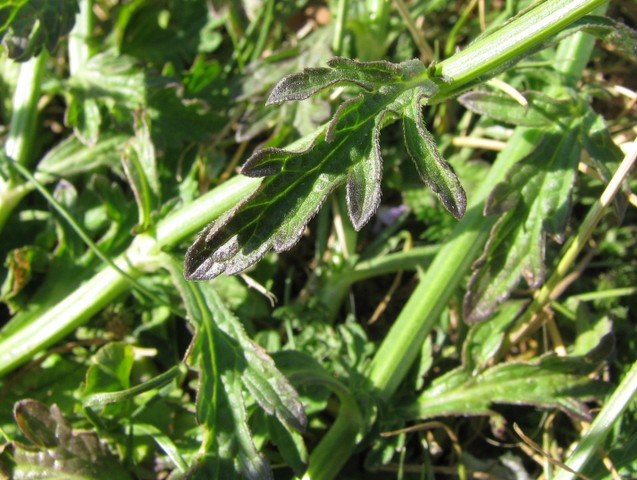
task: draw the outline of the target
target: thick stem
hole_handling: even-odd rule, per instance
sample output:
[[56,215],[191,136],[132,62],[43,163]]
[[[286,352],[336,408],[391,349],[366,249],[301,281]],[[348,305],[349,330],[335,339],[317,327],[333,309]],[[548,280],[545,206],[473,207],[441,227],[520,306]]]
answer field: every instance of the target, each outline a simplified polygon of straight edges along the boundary
[[[28,360],[32,359],[34,355],[57,342],[100,311],[120,295],[127,291],[129,287],[127,280],[112,268],[106,268],[81,285],[60,302],[42,312],[38,312],[31,321],[27,321],[9,335],[0,335],[0,376],[4,375]],[[120,258],[116,262],[120,269],[132,276],[136,274],[130,263]],[[19,321],[15,316],[12,321]],[[30,316],[28,312],[25,316]]]
[[441,248],[382,343],[372,362],[369,377],[381,398],[388,399],[396,390],[419,353],[424,340],[429,333],[452,294],[477,256],[488,235],[494,219],[483,216],[484,201],[494,186],[503,179],[510,166],[530,152],[541,136],[539,131],[519,128],[498,158],[464,218],[454,231],[450,240]]
[[[456,94],[476,81],[483,81],[501,71],[503,66],[508,66],[508,62],[513,61],[528,52],[578,19],[605,3],[605,0],[550,0],[541,3],[525,14],[516,18],[491,34],[479,38],[465,49],[439,64],[436,68],[436,74],[451,80],[448,85],[440,84],[440,92],[433,100],[444,99]],[[585,51],[583,56],[579,50],[573,50],[574,58],[585,58],[584,66],[591,51]],[[570,71],[570,63],[556,66],[563,72]],[[570,77],[580,79],[577,74]]]
[[31,153],[30,149],[35,137],[35,128],[37,116],[37,105],[39,100],[41,81],[47,57],[47,54],[43,51],[39,56],[32,58],[21,65],[19,77],[13,99],[12,113],[10,125],[5,147],[6,154],[20,164],[25,165],[29,163]]
[[[38,112],[37,107],[40,95],[40,87],[46,61],[47,54],[43,51],[39,56],[31,59],[21,65],[16,90],[13,97],[11,120],[5,146],[6,155],[22,165],[28,165],[31,160],[32,147],[36,134],[35,129]],[[9,179],[0,178],[0,232],[15,207],[29,190]]]
[[10,332],[5,328],[0,334],[0,377],[31,358],[39,352],[59,341],[123,294],[131,291],[130,279],[139,277],[144,267],[153,263],[157,255],[164,246],[173,245],[188,238],[210,221],[226,211],[251,193],[261,180],[244,177],[236,177],[159,222],[154,235],[150,234],[138,235],[127,250],[114,261],[117,266],[126,276],[108,265],[56,304],[42,307],[41,310],[22,313],[12,319]]
[[79,5],[80,10],[77,16],[75,25],[69,36],[69,66],[71,75],[75,74],[86,62],[91,57],[91,52],[89,40],[93,29],[93,16],[92,12],[93,4],[93,0],[80,0]]

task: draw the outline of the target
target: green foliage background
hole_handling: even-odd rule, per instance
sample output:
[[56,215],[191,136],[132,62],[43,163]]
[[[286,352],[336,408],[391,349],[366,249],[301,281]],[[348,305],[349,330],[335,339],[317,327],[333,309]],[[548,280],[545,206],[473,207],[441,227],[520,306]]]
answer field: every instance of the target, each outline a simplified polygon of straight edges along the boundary
[[[0,320],[0,478],[433,478],[447,473],[463,478],[570,478],[574,470],[592,479],[636,476],[634,391],[637,387],[634,330],[637,292],[635,182],[627,172],[615,174],[634,154],[637,39],[637,2],[547,0],[531,7],[529,2],[277,1],[15,0],[0,4],[0,138],[0,255],[3,259]],[[621,181],[610,205],[599,203],[613,175]]]

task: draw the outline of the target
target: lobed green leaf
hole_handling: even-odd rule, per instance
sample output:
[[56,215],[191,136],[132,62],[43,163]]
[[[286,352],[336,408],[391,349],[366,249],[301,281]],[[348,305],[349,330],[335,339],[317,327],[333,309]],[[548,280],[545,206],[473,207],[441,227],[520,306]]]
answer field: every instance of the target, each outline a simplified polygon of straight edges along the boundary
[[430,387],[419,396],[417,405],[410,411],[413,418],[423,419],[436,416],[459,415],[492,415],[491,405],[495,403],[514,405],[533,405],[548,408],[558,408],[575,417],[586,420],[592,418],[583,401],[603,395],[608,386],[602,382],[592,380],[587,377],[611,351],[613,342],[608,336],[596,349],[581,357],[566,357],[546,356],[534,362],[508,362],[491,367],[476,375],[463,367],[452,371],[435,380]]
[[[214,277],[223,272],[233,274],[244,270],[256,262],[270,249],[280,252],[289,249],[297,242],[310,219],[315,215],[329,193],[346,181],[349,170],[358,163],[366,160],[373,150],[373,136],[369,134],[376,124],[376,116],[383,113],[385,105],[379,97],[380,106],[352,109],[342,116],[339,123],[343,128],[332,128],[330,142],[320,136],[304,150],[295,152],[272,148],[260,150],[247,160],[241,172],[249,176],[272,175],[264,179],[260,187],[251,197],[220,219],[207,226],[186,253],[185,270],[187,278],[201,280]],[[358,222],[370,217],[372,213],[358,217]]]
[[206,280],[223,273],[232,274],[240,272],[254,264],[270,249],[280,252],[289,249],[298,241],[310,219],[316,214],[327,196],[337,187],[347,182],[348,213],[355,228],[359,230],[369,221],[379,205],[382,164],[380,153],[380,130],[386,118],[404,117],[405,140],[424,182],[432,188],[455,218],[463,216],[466,206],[466,197],[457,177],[438,151],[431,136],[424,127],[419,104],[436,93],[439,89],[434,81],[426,79],[427,71],[420,61],[414,60],[397,64],[382,62],[361,63],[337,58],[328,63],[333,69],[309,70],[283,79],[273,92],[282,101],[305,97],[333,83],[325,80],[329,74],[351,79],[354,71],[358,71],[375,90],[344,101],[337,110],[328,126],[309,139],[302,140],[298,151],[270,148],[257,151],[243,164],[242,173],[249,176],[267,176],[252,196],[203,230],[187,252],[185,262],[185,276],[191,280]]
[[405,115],[403,119],[404,138],[406,147],[415,164],[416,168],[422,179],[438,197],[446,208],[455,218],[459,219],[463,217],[466,209],[466,195],[458,178],[451,167],[442,156],[436,146],[434,139],[424,126],[421,110],[421,101],[428,93],[415,91],[410,103],[405,108]]
[[377,91],[384,86],[401,83],[420,73],[422,64],[418,60],[395,64],[385,61],[363,62],[340,57],[336,57],[326,62],[330,68],[308,68],[301,72],[286,76],[276,84],[269,96],[266,105],[271,105],[289,101],[305,99],[324,89],[339,83],[348,83],[353,84],[369,92]]
[[544,259],[547,232],[561,242],[571,206],[571,193],[575,180],[581,149],[578,141],[580,124],[575,120],[568,131],[549,130],[531,153],[512,168],[505,181],[496,186],[487,201],[484,214],[501,214],[492,229],[483,254],[476,262],[464,301],[464,317],[469,322],[481,321],[492,314],[498,304],[507,298],[523,276],[529,286],[536,287],[543,283],[545,272]]

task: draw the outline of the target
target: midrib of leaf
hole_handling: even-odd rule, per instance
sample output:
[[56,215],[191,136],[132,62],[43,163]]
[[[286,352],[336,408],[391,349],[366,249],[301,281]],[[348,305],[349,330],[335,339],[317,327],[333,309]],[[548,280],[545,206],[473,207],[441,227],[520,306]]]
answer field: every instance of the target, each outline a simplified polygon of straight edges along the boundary
[[[384,90],[374,96],[375,98],[365,100],[365,105],[370,105],[375,108],[368,109],[369,113],[365,118],[354,124],[349,124],[347,117],[334,119],[340,124],[345,124],[348,126],[338,131],[340,133],[345,132],[341,139],[328,142],[322,138],[328,127],[324,128],[319,135],[317,142],[312,148],[312,153],[321,154],[315,151],[327,146],[327,152],[322,161],[308,170],[308,174],[291,183],[274,198],[284,198],[297,185],[306,177],[315,172],[325,170],[324,166],[330,162],[336,155],[343,152],[350,152],[351,148],[343,149],[349,142],[353,143],[353,139],[357,136],[357,130],[364,130],[364,125],[368,123],[373,123],[375,118],[389,108],[398,98],[402,94],[410,88],[401,86],[403,88],[390,87],[385,90],[395,90],[394,95],[390,97]],[[292,160],[286,160],[283,165],[282,172],[294,172],[297,170],[287,170],[285,166],[296,157],[292,157]],[[275,177],[271,180],[267,179],[263,182],[268,183],[275,180]],[[359,112],[355,111],[348,114],[352,116]],[[341,172],[339,176],[345,176],[347,172]],[[380,97],[381,101],[374,101]]]

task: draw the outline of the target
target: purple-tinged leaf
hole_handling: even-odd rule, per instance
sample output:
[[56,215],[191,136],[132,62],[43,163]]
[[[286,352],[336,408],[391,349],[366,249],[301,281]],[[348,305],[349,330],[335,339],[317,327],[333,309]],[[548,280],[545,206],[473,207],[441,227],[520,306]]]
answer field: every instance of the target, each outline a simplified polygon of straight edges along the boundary
[[298,73],[286,76],[275,85],[267,101],[267,105],[271,105],[289,101],[305,99],[324,89],[339,83],[347,83],[355,85],[369,92],[376,91],[384,86],[400,83],[422,73],[425,69],[421,62],[414,60],[396,64],[384,61],[368,62],[360,62],[349,59],[336,57],[327,62],[330,68],[308,68]]
[[280,252],[291,248],[300,238],[306,226],[332,191],[346,182],[349,214],[356,229],[362,228],[375,212],[380,200],[380,182],[382,171],[379,143],[379,132],[387,118],[405,116],[405,136],[408,147],[423,179],[441,199],[449,211],[458,218],[464,214],[466,203],[464,191],[452,169],[439,154],[431,137],[421,124],[420,103],[438,92],[438,84],[427,78],[428,72],[419,60],[413,60],[394,65],[386,62],[363,63],[341,59],[334,59],[328,63],[333,69],[315,69],[285,78],[275,89],[274,97],[282,100],[304,98],[318,90],[314,88],[331,75],[337,75],[338,80],[367,82],[375,92],[362,94],[341,104],[327,127],[316,134],[297,143],[297,151],[269,148],[258,151],[247,160],[242,170],[245,175],[266,177],[256,191],[237,207],[209,225],[201,232],[186,254],[184,275],[191,280],[206,280],[223,273],[236,274],[253,265],[270,250]]
[[384,114],[380,114],[372,133],[373,140],[367,144],[362,146],[361,159],[349,170],[346,188],[346,194],[349,217],[354,227],[358,231],[369,221],[376,211],[380,203],[381,193],[382,162],[379,136]]
[[522,277],[530,287],[537,288],[544,280],[545,270],[544,266],[546,235],[550,234],[558,241],[562,240],[571,207],[571,195],[581,151],[578,143],[579,125],[575,124],[567,131],[554,131],[545,135],[533,152],[515,165],[509,173],[505,182],[498,185],[487,200],[485,214],[501,214],[492,229],[483,254],[476,262],[464,303],[464,317],[467,322],[475,322],[487,318],[503,300],[507,299]]
[[[200,234],[186,254],[185,271],[187,279],[200,280],[212,278],[224,272],[230,274],[241,272],[255,263],[271,249],[280,252],[291,248],[300,238],[308,222],[315,215],[327,196],[336,188],[346,182],[350,170],[358,163],[369,160],[372,147],[374,126],[384,104],[379,101],[377,105],[373,104],[371,108],[362,103],[358,109],[348,109],[339,116],[339,121],[331,127],[332,134],[329,142],[319,136],[312,142],[305,142],[304,150],[296,152],[277,149],[265,149],[257,152],[245,162],[244,172],[249,175],[262,175],[270,173],[251,197],[224,216],[211,224]],[[364,217],[369,218],[373,212],[359,216],[359,227]],[[368,206],[375,206],[372,200]]]
[[445,207],[455,218],[459,219],[463,217],[466,209],[466,195],[456,174],[437,149],[434,139],[424,126],[421,110],[421,101],[424,95],[414,95],[411,101],[405,108],[403,123],[405,145],[412,159],[421,178],[439,198]]

